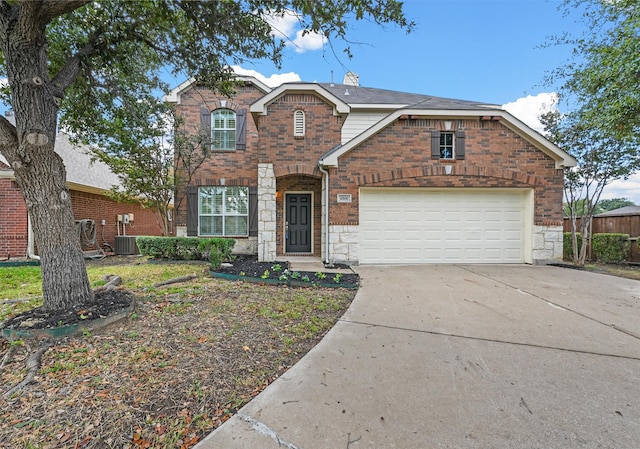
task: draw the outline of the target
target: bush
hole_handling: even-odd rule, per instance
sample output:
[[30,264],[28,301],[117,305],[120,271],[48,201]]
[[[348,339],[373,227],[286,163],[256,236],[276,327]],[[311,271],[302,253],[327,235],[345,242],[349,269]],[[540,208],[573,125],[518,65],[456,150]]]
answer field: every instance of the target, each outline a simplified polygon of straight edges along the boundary
[[592,245],[593,255],[596,260],[603,263],[620,263],[625,261],[629,253],[630,247],[629,234],[609,233],[600,233],[592,235]]
[[235,244],[235,240],[224,238],[206,238],[184,237],[147,237],[141,236],[136,238],[136,243],[141,254],[148,257],[161,259],[178,260],[209,260],[213,269],[219,268],[220,264],[225,260],[230,260],[232,256],[231,250]]
[[[572,232],[565,232],[563,235],[563,258],[566,260],[573,260],[573,253]],[[578,233],[577,235],[578,245],[578,251],[580,251],[582,246],[582,235]]]

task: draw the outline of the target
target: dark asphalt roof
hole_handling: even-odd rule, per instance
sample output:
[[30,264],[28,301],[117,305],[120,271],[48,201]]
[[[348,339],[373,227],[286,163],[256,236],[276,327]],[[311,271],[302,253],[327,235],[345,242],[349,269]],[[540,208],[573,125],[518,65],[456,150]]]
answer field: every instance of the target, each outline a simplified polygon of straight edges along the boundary
[[[454,99],[382,89],[333,83],[317,83],[322,87],[344,102],[351,105],[366,104],[383,104],[394,105],[403,104],[409,107],[419,109],[443,109],[482,110],[487,109],[488,104],[482,102]],[[488,105],[492,108],[501,108],[497,105]]]
[[609,211],[596,215],[598,217],[614,216],[627,215],[640,215],[640,206],[627,206]]

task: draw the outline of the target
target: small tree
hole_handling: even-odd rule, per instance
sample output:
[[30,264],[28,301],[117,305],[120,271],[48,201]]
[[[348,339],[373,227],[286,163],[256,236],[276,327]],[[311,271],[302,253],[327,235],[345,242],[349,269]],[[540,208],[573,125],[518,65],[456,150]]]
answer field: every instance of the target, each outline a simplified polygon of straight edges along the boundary
[[144,99],[132,98],[128,95],[122,95],[120,102],[122,106],[101,117],[97,117],[95,126],[101,129],[100,134],[92,135],[80,130],[75,137],[93,145],[93,156],[105,163],[119,177],[120,185],[113,187],[109,196],[117,201],[133,203],[139,203],[153,211],[163,235],[171,235],[170,209],[172,204],[174,188],[173,152],[167,130],[171,128],[173,114],[170,106],[150,96]]
[[[585,265],[588,244],[578,245],[578,232],[585,243],[589,241],[591,221],[604,188],[614,180],[627,178],[640,168],[637,145],[633,140],[616,138],[593,126],[580,112],[564,115],[555,110],[540,117],[550,140],[575,157],[578,162],[578,166],[566,169],[564,186],[565,208],[571,221],[573,256],[574,264]],[[581,222],[578,228],[578,218]]]

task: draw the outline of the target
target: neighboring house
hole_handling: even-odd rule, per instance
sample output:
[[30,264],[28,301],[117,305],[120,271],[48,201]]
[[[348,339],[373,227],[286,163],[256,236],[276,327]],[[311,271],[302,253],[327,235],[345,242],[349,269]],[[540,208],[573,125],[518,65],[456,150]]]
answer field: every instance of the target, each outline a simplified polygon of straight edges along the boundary
[[640,217],[640,206],[625,206],[620,208],[604,212],[593,217],[622,216],[636,216]]
[[[153,213],[137,204],[128,204],[118,203],[105,196],[112,186],[119,183],[117,176],[110,171],[108,167],[98,161],[92,162],[86,148],[72,144],[65,133],[57,133],[55,151],[63,158],[67,172],[67,185],[70,191],[74,216],[77,221],[88,219],[94,220],[96,227],[96,241],[98,249],[105,243],[115,249],[115,237],[124,232],[128,235],[160,235],[161,232]],[[28,254],[30,244],[37,253],[37,242],[29,231],[27,209],[22,194],[15,181],[14,175],[5,158],[0,154],[0,259],[24,257]],[[117,221],[118,217],[126,214],[133,215],[134,220],[123,229],[123,224]]]
[[342,83],[290,83],[271,89],[251,77],[238,76],[242,83],[233,98],[225,98],[188,80],[164,98],[175,104],[188,123],[198,123],[211,138],[211,156],[196,173],[176,216],[177,232],[192,236],[228,236],[236,239],[242,252],[255,253],[262,262],[289,255],[316,255],[329,262],[396,264],[403,263],[540,263],[562,257],[562,217],[563,168],[575,165],[576,160],[500,107],[494,105],[358,86],[358,76],[349,72]]

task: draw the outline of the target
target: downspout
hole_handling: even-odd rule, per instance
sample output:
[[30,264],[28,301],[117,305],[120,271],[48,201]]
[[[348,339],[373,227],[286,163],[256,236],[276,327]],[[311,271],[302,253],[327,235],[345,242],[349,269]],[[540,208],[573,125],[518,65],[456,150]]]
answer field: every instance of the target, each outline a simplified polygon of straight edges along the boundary
[[30,214],[28,214],[28,237],[27,256],[29,259],[40,260],[39,256],[35,254],[35,250],[34,235],[32,226],[31,221]]
[[333,263],[330,262],[329,253],[329,241],[330,237],[329,222],[329,185],[330,187],[329,178],[329,172],[323,168],[319,162],[318,164],[318,169],[324,174],[325,182],[324,196],[325,206],[325,217],[324,215],[325,223],[325,266],[329,268],[333,266]]

